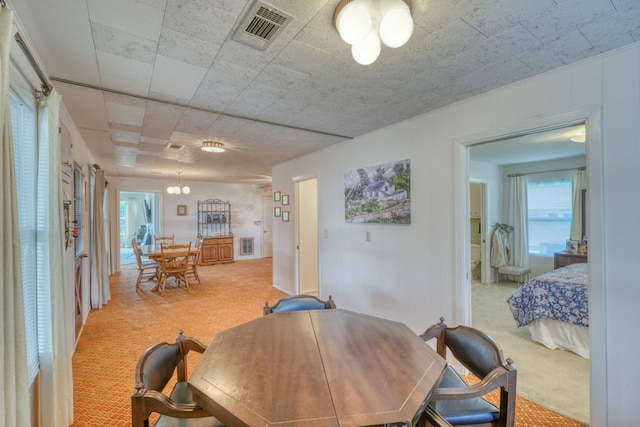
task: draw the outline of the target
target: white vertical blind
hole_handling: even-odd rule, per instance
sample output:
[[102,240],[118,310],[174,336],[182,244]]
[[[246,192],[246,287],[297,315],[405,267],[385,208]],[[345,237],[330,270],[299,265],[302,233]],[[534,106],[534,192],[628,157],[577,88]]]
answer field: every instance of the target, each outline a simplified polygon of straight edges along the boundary
[[24,92],[18,93],[13,87],[10,93],[10,106],[15,158],[18,201],[18,212],[21,244],[22,274],[24,286],[25,319],[26,325],[29,380],[33,381],[39,369],[37,298],[36,261],[36,169],[37,162],[36,123],[36,100],[32,93]]

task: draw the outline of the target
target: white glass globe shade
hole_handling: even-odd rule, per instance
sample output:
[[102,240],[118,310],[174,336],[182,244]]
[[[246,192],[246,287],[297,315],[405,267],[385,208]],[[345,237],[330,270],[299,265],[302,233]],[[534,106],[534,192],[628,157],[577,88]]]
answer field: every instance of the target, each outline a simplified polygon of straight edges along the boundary
[[185,194],[189,194],[190,192],[190,187],[186,186],[183,186],[182,188],[182,192]]
[[168,186],[166,190],[168,194],[174,194],[174,188],[172,186]]
[[174,186],[173,188],[174,194],[181,194],[181,188],[178,186]]
[[381,43],[379,38],[372,30],[365,38],[364,40],[359,43],[352,45],[352,56],[356,62],[362,65],[368,65],[374,62],[378,57],[381,51]]
[[336,27],[342,39],[347,43],[352,45],[363,40],[372,29],[372,18],[366,3],[362,0],[354,0],[345,6],[339,13],[336,19]]
[[409,8],[405,2],[400,0],[381,0],[380,7],[381,11],[380,36],[382,43],[391,48],[396,48],[405,44],[411,37],[413,30],[413,20],[411,16]]

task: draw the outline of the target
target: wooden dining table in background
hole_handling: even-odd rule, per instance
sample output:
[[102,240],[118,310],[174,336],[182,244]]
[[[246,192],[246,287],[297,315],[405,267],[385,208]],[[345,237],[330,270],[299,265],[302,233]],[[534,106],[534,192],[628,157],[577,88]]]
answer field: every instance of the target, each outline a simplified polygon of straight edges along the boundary
[[[140,248],[142,257],[143,255],[159,263],[159,260],[162,256],[161,245],[141,245]],[[193,257],[197,256],[200,252],[200,248],[191,246],[189,253]],[[158,289],[158,284],[151,289],[152,292],[156,292]],[[194,264],[193,269],[198,267]]]
[[212,340],[189,379],[189,384],[196,402],[228,426],[265,426],[310,427],[365,426],[399,423],[417,424],[434,388],[439,384],[447,362],[405,325],[398,322],[340,309],[274,313],[219,333]]

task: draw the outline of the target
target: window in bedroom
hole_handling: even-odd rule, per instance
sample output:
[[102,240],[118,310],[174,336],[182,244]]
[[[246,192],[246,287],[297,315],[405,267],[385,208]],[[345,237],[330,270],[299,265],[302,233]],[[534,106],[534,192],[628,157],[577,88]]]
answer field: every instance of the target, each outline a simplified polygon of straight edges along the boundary
[[570,237],[572,214],[572,184],[570,179],[559,179],[561,180],[531,181],[527,183],[528,225],[528,233],[529,255],[553,256],[554,252],[563,251],[566,247],[566,239]]

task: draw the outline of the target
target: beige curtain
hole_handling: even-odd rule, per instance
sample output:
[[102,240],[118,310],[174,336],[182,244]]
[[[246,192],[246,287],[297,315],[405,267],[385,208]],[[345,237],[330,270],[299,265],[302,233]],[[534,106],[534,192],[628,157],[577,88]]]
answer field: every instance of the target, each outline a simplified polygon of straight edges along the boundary
[[2,199],[0,209],[0,220],[2,224],[0,235],[0,269],[2,276],[0,283],[0,352],[1,356],[0,383],[0,425],[10,426],[31,425],[31,420],[25,327],[23,289],[22,285],[20,240],[18,220],[16,180],[9,106],[9,53],[13,29],[13,11],[0,7],[0,135],[2,139],[2,159],[0,163],[2,184]]
[[511,250],[510,265],[525,267],[529,267],[528,240],[528,214],[527,191],[526,178],[520,175],[509,175],[510,194],[508,214],[508,223],[513,227]]
[[113,275],[120,270],[119,247],[119,216],[118,193],[117,189],[112,186],[110,183],[107,190],[108,195],[107,210],[108,211],[107,218],[109,234],[109,275]]
[[39,101],[38,172],[38,229],[43,231],[38,233],[38,257],[41,267],[38,271],[39,295],[39,323],[44,329],[39,356],[41,381],[40,397],[41,407],[41,416],[48,426],[57,427],[68,427],[73,421],[73,393],[72,360],[75,334],[74,325],[74,299],[73,284],[68,280],[66,271],[63,202],[64,198],[61,179],[61,148],[59,142],[59,115],[60,95],[55,90]]
[[95,178],[92,211],[92,252],[91,261],[92,265],[91,270],[91,304],[92,308],[100,308],[110,300],[110,290],[108,276],[108,267],[109,263],[107,251],[105,235],[104,207],[105,205],[105,179],[103,170],[97,169],[95,174]]
[[587,188],[586,169],[577,169],[572,177],[572,217],[570,237],[573,240],[582,240],[585,236],[582,235],[582,213],[583,209],[582,190]]

